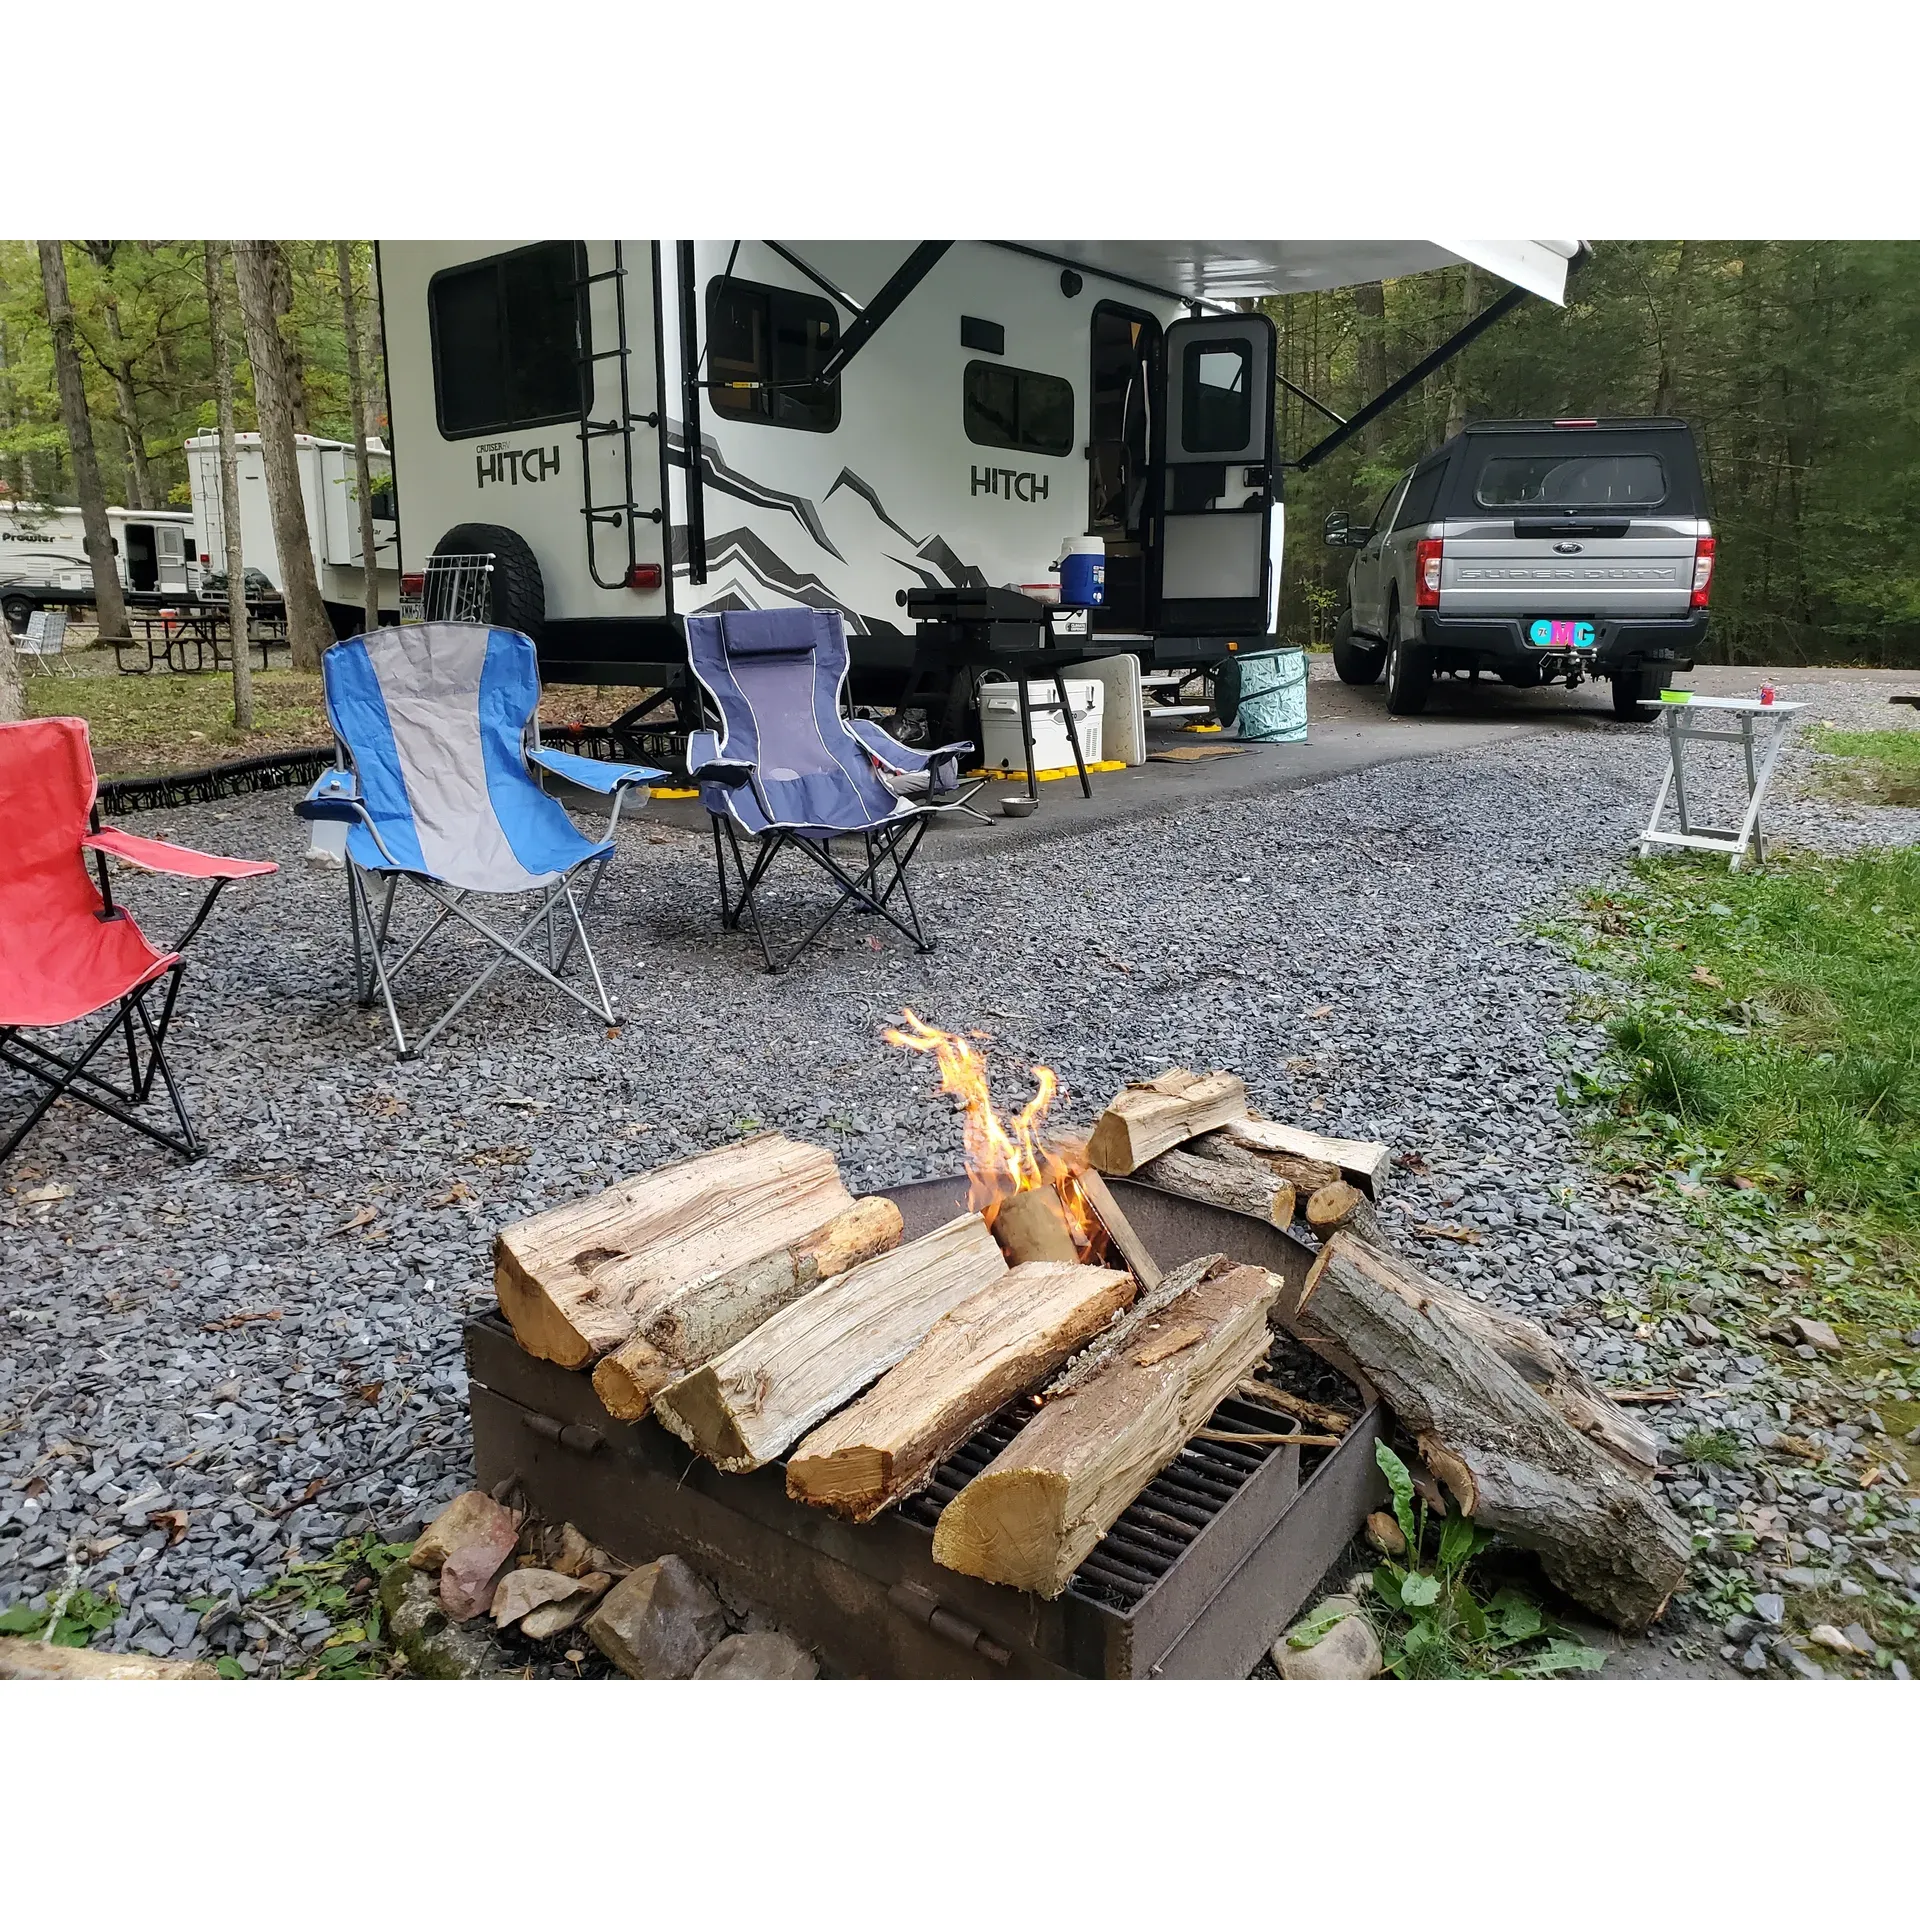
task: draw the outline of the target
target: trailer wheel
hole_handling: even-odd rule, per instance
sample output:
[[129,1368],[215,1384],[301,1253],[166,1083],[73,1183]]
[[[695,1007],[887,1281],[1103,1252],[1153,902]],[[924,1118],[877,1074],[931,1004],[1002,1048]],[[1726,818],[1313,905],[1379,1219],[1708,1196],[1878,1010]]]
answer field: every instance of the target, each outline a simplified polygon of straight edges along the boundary
[[537,644],[543,636],[546,617],[544,582],[539,563],[522,537],[510,529],[485,523],[462,523],[444,534],[434,549],[435,556],[492,554],[494,560],[491,581],[491,618],[495,624],[521,632]]
[[1229,656],[1218,664],[1214,671],[1211,699],[1211,719],[1223,728],[1232,725],[1238,720],[1241,697],[1241,665],[1237,656]]

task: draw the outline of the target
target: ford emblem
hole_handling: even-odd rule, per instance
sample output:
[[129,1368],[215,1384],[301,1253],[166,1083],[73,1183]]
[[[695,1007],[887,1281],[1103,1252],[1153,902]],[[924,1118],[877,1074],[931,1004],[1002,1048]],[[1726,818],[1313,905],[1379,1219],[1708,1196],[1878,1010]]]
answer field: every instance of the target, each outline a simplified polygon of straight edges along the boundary
[[1562,541],[1555,544],[1554,552],[1564,555],[1571,555],[1580,553],[1583,549],[1581,543],[1570,541]]

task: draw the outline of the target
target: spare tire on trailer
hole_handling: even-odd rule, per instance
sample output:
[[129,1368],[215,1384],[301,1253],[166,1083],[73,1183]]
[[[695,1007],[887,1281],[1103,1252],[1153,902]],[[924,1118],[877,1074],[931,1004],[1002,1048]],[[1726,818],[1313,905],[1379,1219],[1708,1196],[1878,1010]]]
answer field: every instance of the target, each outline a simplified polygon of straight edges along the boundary
[[463,523],[449,530],[434,547],[435,557],[462,555],[493,555],[490,616],[493,624],[521,632],[537,644],[543,636],[546,619],[544,583],[539,563],[522,537],[510,529],[486,523]]
[[1237,721],[1241,699],[1241,665],[1237,656],[1231,654],[1219,662],[1214,674],[1211,704],[1211,720],[1220,727],[1231,726]]

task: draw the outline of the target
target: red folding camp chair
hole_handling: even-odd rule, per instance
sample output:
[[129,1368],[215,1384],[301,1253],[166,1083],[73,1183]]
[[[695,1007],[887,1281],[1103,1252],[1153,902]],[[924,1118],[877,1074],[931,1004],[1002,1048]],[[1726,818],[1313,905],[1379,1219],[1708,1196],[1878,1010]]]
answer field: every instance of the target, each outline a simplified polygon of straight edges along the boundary
[[[181,952],[203,923],[226,882],[273,873],[275,864],[216,857],[98,825],[94,769],[84,720],[55,718],[0,725],[0,1061],[32,1075],[47,1088],[0,1148],[3,1163],[59,1097],[69,1096],[190,1157],[202,1151],[163,1054],[184,964]],[[157,951],[111,894],[108,855],[156,872],[211,881],[211,887],[174,951]],[[26,1037],[22,1029],[60,1028],[117,1005],[114,1015],[77,1055],[64,1056]],[[117,1032],[124,1036],[131,1087],[125,1091],[93,1071],[93,1062]],[[180,1122],[178,1135],[151,1124],[132,1111],[146,1102],[157,1074]],[[89,851],[96,861],[97,888],[84,863]]]

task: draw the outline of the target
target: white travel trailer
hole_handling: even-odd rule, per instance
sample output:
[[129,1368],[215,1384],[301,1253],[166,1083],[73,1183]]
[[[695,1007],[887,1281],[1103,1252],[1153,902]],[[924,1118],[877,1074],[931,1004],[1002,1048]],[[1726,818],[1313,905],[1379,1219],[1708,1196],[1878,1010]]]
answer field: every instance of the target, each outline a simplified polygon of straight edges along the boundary
[[[86,556],[83,517],[78,507],[0,502],[0,616],[11,631],[22,631],[34,607],[91,604],[94,590],[91,568]],[[132,595],[191,596],[201,583],[191,514],[186,510],[107,508],[108,520],[121,586]]]
[[1528,292],[1558,301],[1576,242],[629,242],[385,242],[378,252],[404,567],[411,581],[434,555],[492,554],[492,616],[533,636],[550,678],[658,685],[685,656],[680,619],[699,610],[795,604],[839,607],[848,617],[856,699],[957,711],[970,693],[964,649],[942,643],[1032,605],[991,591],[1045,583],[1065,541],[1091,535],[1104,543],[1106,597],[1075,641],[1083,651],[1136,652],[1146,667],[1204,665],[1273,631],[1283,476],[1274,437],[1275,334],[1257,296],[1375,280],[1469,259],[1514,286],[1449,346],[1453,351]]
[[[359,633],[364,620],[364,588],[355,461],[352,444],[303,434],[296,436],[296,451],[306,518],[321,594],[338,635]],[[248,571],[258,570],[280,591],[285,585],[273,533],[259,434],[236,434],[243,560]],[[209,571],[224,571],[225,545],[217,434],[205,434],[185,442],[195,535]],[[399,562],[390,455],[378,439],[368,442],[374,485],[375,549],[382,609],[399,613]]]

